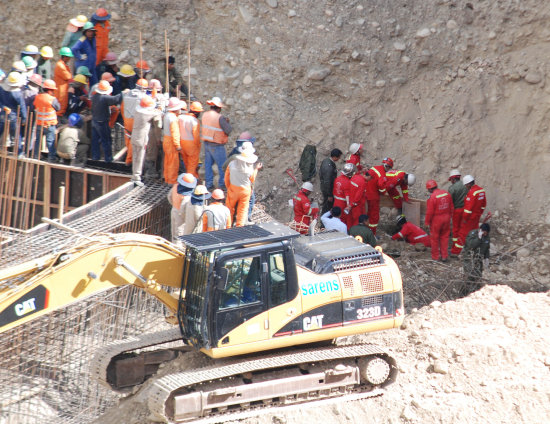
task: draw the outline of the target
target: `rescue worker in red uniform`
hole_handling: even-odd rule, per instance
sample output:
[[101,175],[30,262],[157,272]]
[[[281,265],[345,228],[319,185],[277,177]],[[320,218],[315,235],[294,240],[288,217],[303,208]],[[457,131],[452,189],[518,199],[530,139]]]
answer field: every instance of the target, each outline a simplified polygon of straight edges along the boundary
[[[391,198],[395,207],[398,211],[398,215],[402,215],[403,200],[408,203],[409,203],[408,187],[413,185],[416,180],[414,174],[409,174],[401,170],[392,170],[386,173],[386,179],[387,177],[386,186],[387,193]],[[400,194],[397,188],[401,187],[401,192]]]
[[346,163],[340,175],[335,179],[333,189],[333,196],[334,200],[333,207],[339,207],[343,213],[339,219],[347,225],[349,215],[351,208],[351,201],[350,197],[351,187],[351,179],[356,171],[356,166],[350,163]]
[[379,220],[380,206],[380,194],[384,194],[386,191],[386,180],[387,182],[386,172],[393,168],[393,160],[387,156],[382,162],[382,165],[375,166],[369,169],[368,172],[372,178],[367,182],[367,201],[369,220],[369,227],[375,236]]
[[428,180],[426,184],[426,189],[430,192],[430,196],[427,202],[427,207],[425,219],[425,226],[430,228],[431,248],[431,255],[433,260],[440,260],[447,263],[448,259],[448,241],[450,233],[450,223],[453,210],[453,205],[451,195],[446,191],[438,188],[435,180]]
[[363,145],[358,143],[352,143],[349,148],[350,156],[346,162],[347,163],[351,163],[355,165],[358,173],[362,173],[363,167],[360,162],[361,162],[361,156]]
[[293,197],[294,217],[294,225],[296,230],[302,234],[308,234],[309,230],[309,226],[312,220],[318,217],[319,209],[314,201],[313,204],[309,198],[310,195],[313,190],[313,186],[311,182],[304,182],[301,187],[300,191]]
[[457,168],[450,171],[449,180],[451,184],[448,190],[452,197],[454,208],[452,220],[452,241],[453,245],[451,251],[451,257],[456,258],[460,254],[461,250],[458,246],[459,235],[464,207],[464,202],[469,190],[461,181],[461,173]]
[[360,216],[366,214],[366,204],[367,200],[366,193],[367,181],[372,178],[370,174],[364,175],[358,172],[350,179],[351,188],[350,186],[350,192],[351,210],[347,224],[348,232],[352,226],[358,225]]
[[406,217],[403,215],[399,215],[397,218],[397,224],[399,229],[397,233],[392,236],[392,240],[403,240],[410,244],[414,245],[420,243],[427,247],[431,247],[431,240],[429,235],[423,230],[419,227],[407,221]]
[[479,186],[475,184],[475,178],[471,175],[466,175],[463,179],[463,183],[469,190],[464,202],[464,208],[461,225],[460,224],[459,238],[454,251],[458,251],[459,254],[463,248],[465,243],[466,237],[470,231],[479,227],[479,222],[486,206],[486,199],[485,190]]

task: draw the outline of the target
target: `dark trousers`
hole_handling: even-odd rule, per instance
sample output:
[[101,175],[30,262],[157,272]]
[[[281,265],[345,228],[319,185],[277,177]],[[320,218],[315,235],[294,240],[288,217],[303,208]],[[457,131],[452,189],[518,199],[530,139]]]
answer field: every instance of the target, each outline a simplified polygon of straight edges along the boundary
[[55,159],[56,155],[55,141],[56,131],[56,126],[52,125],[47,127],[43,127],[38,124],[36,128],[36,133],[34,146],[33,151],[33,158],[38,159],[40,155],[41,134],[46,137],[46,142],[48,150],[48,159],[51,160]]
[[101,155],[100,148],[100,144],[103,149],[105,161],[108,162],[113,162],[112,151],[112,146],[111,131],[108,121],[100,121],[92,120],[92,129],[91,148],[91,152],[92,160],[99,160]]

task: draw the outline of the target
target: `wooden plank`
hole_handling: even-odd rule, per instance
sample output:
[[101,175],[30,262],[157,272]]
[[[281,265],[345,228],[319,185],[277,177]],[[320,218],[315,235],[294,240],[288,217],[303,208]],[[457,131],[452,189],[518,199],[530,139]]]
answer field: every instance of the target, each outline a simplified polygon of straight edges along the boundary
[[51,194],[51,168],[48,164],[44,164],[43,171],[44,169],[43,186],[43,198],[44,202],[43,215],[48,218],[51,218],[50,210]]
[[403,213],[409,222],[413,223],[415,225],[420,226],[421,218],[421,201],[417,201],[416,199],[411,199],[411,203],[403,202]]

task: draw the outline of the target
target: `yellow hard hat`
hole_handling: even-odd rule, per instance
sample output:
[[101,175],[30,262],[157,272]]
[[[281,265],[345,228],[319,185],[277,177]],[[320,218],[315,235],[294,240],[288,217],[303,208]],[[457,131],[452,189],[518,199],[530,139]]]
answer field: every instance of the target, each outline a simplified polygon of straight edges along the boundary
[[84,26],[84,25],[88,20],[86,16],[82,15],[78,15],[76,18],[70,19],[70,23],[76,27],[80,28]]
[[18,72],[26,72],[27,70],[24,62],[20,60],[18,61],[13,62],[12,66],[13,70],[14,70]]
[[23,85],[22,76],[19,72],[10,72],[8,76],[7,81],[8,86],[14,87],[18,87]]
[[31,44],[26,46],[22,52],[24,54],[30,54],[28,55],[35,54],[39,54],[39,52],[38,48],[34,45]]
[[40,51],[40,55],[44,58],[46,59],[48,58],[52,58],[54,54],[53,53],[53,49],[49,46],[43,46]]
[[74,78],[74,82],[75,82],[81,83],[85,85],[89,82],[88,81],[87,77],[81,74],[77,74]]
[[122,65],[122,66],[117,74],[124,77],[131,77],[135,75],[136,74],[132,66],[128,64]]

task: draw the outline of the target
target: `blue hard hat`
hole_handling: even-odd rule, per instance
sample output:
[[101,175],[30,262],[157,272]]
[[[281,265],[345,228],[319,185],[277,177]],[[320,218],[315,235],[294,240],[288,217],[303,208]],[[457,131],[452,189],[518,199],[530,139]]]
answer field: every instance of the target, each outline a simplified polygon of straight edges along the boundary
[[70,126],[73,127],[78,126],[82,120],[82,119],[80,115],[76,113],[71,113],[68,119],[68,121]]

